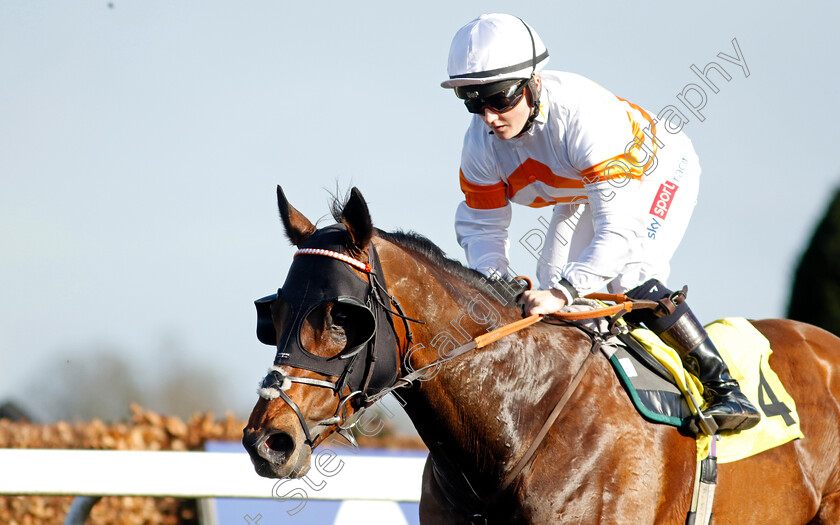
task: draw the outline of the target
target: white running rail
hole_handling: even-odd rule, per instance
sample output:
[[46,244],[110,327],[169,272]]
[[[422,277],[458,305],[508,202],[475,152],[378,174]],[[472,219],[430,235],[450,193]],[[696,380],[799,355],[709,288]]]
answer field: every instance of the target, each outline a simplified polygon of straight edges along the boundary
[[420,499],[422,474],[425,462],[424,457],[389,457],[345,454],[313,455],[310,476],[319,476],[319,490],[309,490],[303,480],[276,480],[257,476],[247,453],[213,452],[73,450],[34,449],[0,449],[0,495],[67,495],[92,497],[75,501],[65,523],[83,524],[93,504],[102,496],[134,496],[196,498],[295,498],[301,492],[292,489],[299,486],[309,499],[346,500],[379,500],[416,502]]

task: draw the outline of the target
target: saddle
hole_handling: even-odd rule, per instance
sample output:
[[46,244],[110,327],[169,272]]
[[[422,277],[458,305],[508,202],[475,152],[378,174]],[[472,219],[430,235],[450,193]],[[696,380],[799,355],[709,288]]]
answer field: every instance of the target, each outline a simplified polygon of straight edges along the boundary
[[[760,425],[746,431],[722,433],[717,437],[717,461],[724,463],[738,460],[802,437],[795,403],[769,364],[769,356],[773,353],[766,338],[744,318],[727,318],[710,323],[706,329],[728,366],[732,376],[739,381],[742,391],[763,415]],[[713,438],[699,431],[696,406],[703,410],[702,383],[684,369],[678,354],[651,331],[640,327],[627,327],[627,331],[616,336],[618,343],[612,346],[614,350],[607,357],[620,383],[641,416],[651,422],[676,427],[683,435],[697,436],[698,460],[708,456]]]

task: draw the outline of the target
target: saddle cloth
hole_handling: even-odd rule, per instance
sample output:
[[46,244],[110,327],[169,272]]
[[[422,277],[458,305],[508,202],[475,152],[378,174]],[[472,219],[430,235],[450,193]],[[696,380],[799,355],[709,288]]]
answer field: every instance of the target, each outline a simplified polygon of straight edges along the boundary
[[[731,374],[739,383],[743,392],[762,413],[761,422],[755,428],[735,433],[727,432],[718,435],[717,450],[718,462],[723,463],[739,460],[802,437],[795,403],[769,365],[769,360],[772,350],[767,339],[744,318],[727,318],[708,324],[706,329],[729,368]],[[692,396],[702,409],[702,386],[696,378],[684,370],[677,352],[666,345],[651,331],[639,328],[631,331],[632,341],[622,336],[623,343],[609,359],[618,377],[640,414],[647,420],[692,430],[695,410],[688,396]],[[709,455],[712,436],[697,433],[697,456],[699,461]],[[659,365],[639,355],[638,346],[642,347]]]

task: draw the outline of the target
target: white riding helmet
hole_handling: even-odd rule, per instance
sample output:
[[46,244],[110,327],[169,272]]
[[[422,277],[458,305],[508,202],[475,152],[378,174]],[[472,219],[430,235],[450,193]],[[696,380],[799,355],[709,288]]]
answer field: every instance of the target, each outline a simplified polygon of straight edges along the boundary
[[450,48],[447,72],[450,78],[441,83],[442,88],[492,83],[508,79],[527,79],[544,67],[549,59],[548,51],[540,38],[534,30],[520,18],[506,14],[484,14],[466,24],[456,33]]

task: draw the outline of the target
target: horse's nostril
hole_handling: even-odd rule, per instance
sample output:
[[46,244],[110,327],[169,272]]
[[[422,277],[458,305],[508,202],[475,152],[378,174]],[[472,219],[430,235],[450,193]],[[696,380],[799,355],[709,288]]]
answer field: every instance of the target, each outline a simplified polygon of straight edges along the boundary
[[266,439],[264,446],[275,452],[283,454],[287,454],[294,449],[294,441],[289,435],[284,432],[279,432],[274,434],[273,434]]

